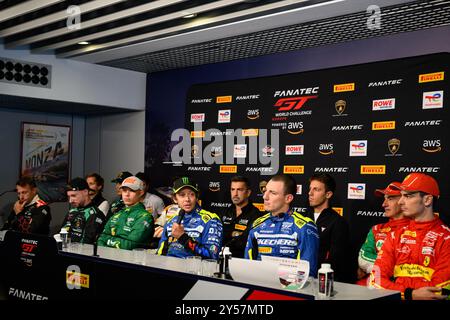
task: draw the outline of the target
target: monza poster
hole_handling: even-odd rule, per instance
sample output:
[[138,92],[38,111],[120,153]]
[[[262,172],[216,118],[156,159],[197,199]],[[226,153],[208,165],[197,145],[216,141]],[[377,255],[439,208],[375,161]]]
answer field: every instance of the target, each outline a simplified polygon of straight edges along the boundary
[[[200,183],[202,206],[207,210],[219,212],[232,205],[229,193],[230,179],[235,174],[247,176],[252,182],[252,201],[263,210],[262,189],[271,176],[278,173],[289,173],[297,180],[297,195],[293,203],[297,211],[304,212],[308,205],[308,179],[313,173],[324,172],[331,174],[338,184],[331,204],[349,223],[355,255],[364,240],[371,225],[385,221],[381,198],[374,197],[374,189],[386,187],[391,181],[400,181],[411,172],[423,172],[436,178],[440,185],[441,197],[437,204],[449,202],[449,137],[449,52],[415,57],[275,76],[193,85],[187,93],[183,119],[183,112],[171,113],[171,118],[163,119],[152,116],[151,110],[147,117],[147,146],[154,141],[158,141],[146,154],[146,164],[155,185],[170,187],[171,178],[185,173]],[[183,123],[184,130],[156,131],[160,122],[173,129],[172,123]],[[445,222],[449,223],[450,212],[438,205],[437,210]]]
[[70,156],[70,126],[64,126],[22,122],[22,129],[21,171],[19,176],[30,176],[35,179],[39,193],[42,199],[48,202],[53,202],[66,201],[66,194],[65,189],[69,178]]

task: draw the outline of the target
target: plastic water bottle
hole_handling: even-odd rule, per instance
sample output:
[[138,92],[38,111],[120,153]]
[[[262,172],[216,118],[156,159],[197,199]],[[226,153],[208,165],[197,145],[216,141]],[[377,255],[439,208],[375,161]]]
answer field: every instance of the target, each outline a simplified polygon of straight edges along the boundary
[[219,268],[220,272],[218,273],[218,277],[224,279],[228,279],[233,280],[230,273],[229,268],[229,259],[230,261],[232,255],[230,250],[229,247],[224,247],[219,257]]
[[68,247],[69,237],[68,230],[67,232],[66,228],[61,228],[60,232],[60,236],[62,243],[62,248],[64,248],[64,249]]
[[333,292],[334,272],[331,268],[331,264],[327,264],[323,263],[325,264],[321,264],[321,268],[318,271],[318,279],[319,283],[318,294],[319,298],[330,298]]

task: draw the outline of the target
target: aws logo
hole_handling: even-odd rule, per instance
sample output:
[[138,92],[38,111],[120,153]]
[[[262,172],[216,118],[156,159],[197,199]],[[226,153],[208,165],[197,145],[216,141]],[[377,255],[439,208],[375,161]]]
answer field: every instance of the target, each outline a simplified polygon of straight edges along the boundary
[[217,192],[220,191],[220,182],[209,182],[209,190],[213,192]]
[[422,147],[422,150],[429,153],[440,152],[442,149],[441,144],[441,140],[439,139],[437,140],[424,140]]
[[288,133],[295,135],[300,134],[304,132],[303,126],[303,122],[289,122],[287,128]]
[[334,153],[334,145],[332,144],[320,144],[319,147],[319,153],[323,155],[330,155]]
[[260,116],[260,114],[259,109],[250,109],[252,110],[248,110],[247,114],[247,118],[251,120],[255,120],[259,118]]

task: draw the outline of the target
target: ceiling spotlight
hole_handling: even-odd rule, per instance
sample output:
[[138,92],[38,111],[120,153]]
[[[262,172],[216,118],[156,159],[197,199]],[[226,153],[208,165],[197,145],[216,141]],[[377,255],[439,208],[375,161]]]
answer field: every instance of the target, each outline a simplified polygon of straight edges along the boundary
[[91,44],[87,41],[82,41],[77,43],[79,44],[77,45],[86,45]]

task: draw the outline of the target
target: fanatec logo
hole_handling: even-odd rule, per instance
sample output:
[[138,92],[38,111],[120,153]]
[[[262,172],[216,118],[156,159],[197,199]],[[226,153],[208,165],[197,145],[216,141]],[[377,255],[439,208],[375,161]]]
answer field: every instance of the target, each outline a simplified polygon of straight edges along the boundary
[[366,211],[360,210],[357,212],[357,216],[361,216],[376,217],[383,217],[385,216],[384,212],[380,211]]
[[416,172],[423,173],[437,173],[440,171],[440,167],[400,167],[399,169],[399,173],[412,173]]
[[316,167],[314,171],[315,172],[333,173],[347,173],[349,168],[347,167]]
[[249,94],[251,95],[236,96],[236,101],[247,100],[255,100],[260,98],[260,94]]
[[201,98],[199,99],[193,99],[192,98],[191,103],[196,104],[206,103],[210,103],[212,102],[212,98]]
[[392,80],[386,80],[382,81],[370,82],[368,85],[369,89],[371,87],[381,87],[395,85],[401,85],[403,80],[404,79],[396,79]]
[[413,121],[406,121],[404,125],[406,127],[412,127],[431,126],[440,126],[443,120],[439,120],[441,119],[437,120],[431,120]]
[[344,131],[357,130],[361,130],[363,129],[363,125],[358,124],[356,125],[346,125],[336,126],[332,126],[332,131]]

